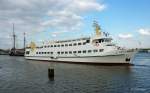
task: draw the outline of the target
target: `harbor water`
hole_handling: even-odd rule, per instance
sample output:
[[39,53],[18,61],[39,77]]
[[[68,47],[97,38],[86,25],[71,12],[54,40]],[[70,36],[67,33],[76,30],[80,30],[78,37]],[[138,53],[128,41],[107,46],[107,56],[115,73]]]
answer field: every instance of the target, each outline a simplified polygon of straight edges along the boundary
[[[150,93],[150,53],[137,53],[133,62],[134,66],[109,66],[95,65],[79,64],[57,63],[52,63],[44,61],[39,61],[27,60],[23,58],[25,57],[12,57],[5,55],[0,55],[0,93]],[[54,80],[49,80],[48,77],[48,69],[49,67],[53,67],[55,69],[55,73]]]

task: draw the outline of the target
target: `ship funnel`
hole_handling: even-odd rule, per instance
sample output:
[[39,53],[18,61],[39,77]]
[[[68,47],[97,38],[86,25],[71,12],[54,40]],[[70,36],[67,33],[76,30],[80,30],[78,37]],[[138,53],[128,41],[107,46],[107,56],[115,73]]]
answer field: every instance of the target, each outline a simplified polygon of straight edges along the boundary
[[32,52],[33,51],[34,51],[36,47],[36,44],[33,42],[31,42],[29,46],[30,46]]
[[101,28],[97,21],[94,21],[93,24],[93,26],[95,29],[96,36],[101,36]]

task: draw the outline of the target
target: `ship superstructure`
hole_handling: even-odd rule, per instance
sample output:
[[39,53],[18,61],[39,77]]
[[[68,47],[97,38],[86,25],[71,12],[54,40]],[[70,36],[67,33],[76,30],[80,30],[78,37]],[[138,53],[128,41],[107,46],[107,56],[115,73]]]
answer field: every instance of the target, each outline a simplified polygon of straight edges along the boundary
[[130,51],[126,49],[120,47],[113,43],[112,42],[113,39],[110,37],[108,33],[102,32],[100,27],[96,21],[94,23],[95,31],[96,35],[93,37],[87,37],[75,39],[67,40],[51,41],[43,43],[43,45],[42,46],[38,46],[33,42],[31,42],[30,46],[26,48],[25,57],[27,59],[42,60],[55,61],[60,62],[58,61],[67,62],[90,63],[110,63],[129,64],[132,60],[136,52],[134,51]]

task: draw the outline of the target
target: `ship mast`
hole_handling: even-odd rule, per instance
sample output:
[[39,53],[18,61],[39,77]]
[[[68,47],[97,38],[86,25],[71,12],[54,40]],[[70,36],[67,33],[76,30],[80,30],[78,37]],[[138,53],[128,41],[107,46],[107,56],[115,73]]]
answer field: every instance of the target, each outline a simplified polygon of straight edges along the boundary
[[101,34],[101,28],[97,21],[95,21],[94,20],[93,25],[95,29],[96,36],[100,36]]
[[16,45],[16,37],[15,33],[14,29],[15,31],[14,24],[13,22],[13,47],[14,51],[16,48],[15,43]]
[[26,36],[25,38],[26,33],[24,31],[24,51],[26,47]]

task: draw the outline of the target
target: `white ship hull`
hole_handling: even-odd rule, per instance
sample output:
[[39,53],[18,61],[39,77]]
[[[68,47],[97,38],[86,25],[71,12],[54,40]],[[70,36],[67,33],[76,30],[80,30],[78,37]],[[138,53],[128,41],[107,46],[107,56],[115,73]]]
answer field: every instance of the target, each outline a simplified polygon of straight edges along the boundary
[[63,62],[74,63],[72,62],[77,63],[101,63],[105,64],[109,63],[124,64],[131,64],[131,60],[132,61],[134,57],[133,57],[135,53],[136,52],[129,52],[126,54],[111,55],[103,56],[91,56],[75,57],[60,57],[54,58],[47,56],[27,56],[25,57],[26,59],[37,60],[53,61],[58,62]]

